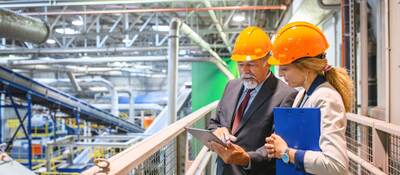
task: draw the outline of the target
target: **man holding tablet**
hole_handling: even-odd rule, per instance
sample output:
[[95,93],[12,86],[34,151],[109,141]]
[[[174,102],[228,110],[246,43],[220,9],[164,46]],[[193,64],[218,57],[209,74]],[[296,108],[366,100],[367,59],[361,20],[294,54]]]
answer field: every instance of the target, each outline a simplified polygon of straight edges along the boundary
[[236,40],[233,52],[231,59],[238,62],[238,66],[241,77],[240,79],[229,81],[225,88],[224,94],[218,105],[216,115],[209,120],[209,129],[218,137],[227,142],[226,146],[213,142],[209,142],[209,147],[218,154],[217,165],[217,175],[239,175],[243,174],[260,175],[264,175],[268,174],[275,175],[275,160],[268,159],[264,147],[264,139],[273,133],[273,107],[284,106],[290,107],[292,104],[297,92],[275,77],[269,70],[270,66],[267,61],[272,47],[269,37],[261,28],[255,27],[248,27],[241,32]]

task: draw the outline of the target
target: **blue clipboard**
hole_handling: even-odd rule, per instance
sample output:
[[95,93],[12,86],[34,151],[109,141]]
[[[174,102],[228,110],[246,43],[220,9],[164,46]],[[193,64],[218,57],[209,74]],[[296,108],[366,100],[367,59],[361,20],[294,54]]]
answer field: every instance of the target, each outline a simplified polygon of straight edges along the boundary
[[[274,108],[274,121],[275,133],[282,137],[287,143],[290,148],[298,149],[303,150],[307,150],[320,151],[319,143],[320,131],[320,126],[321,116],[319,108]],[[282,160],[278,159],[276,162],[276,175],[303,175],[308,173],[297,171],[293,164],[285,164]]]

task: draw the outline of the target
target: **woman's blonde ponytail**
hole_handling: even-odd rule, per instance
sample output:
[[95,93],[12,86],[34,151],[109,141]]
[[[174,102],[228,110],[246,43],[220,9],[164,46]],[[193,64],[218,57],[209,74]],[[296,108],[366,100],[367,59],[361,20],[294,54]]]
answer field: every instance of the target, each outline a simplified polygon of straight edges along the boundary
[[333,67],[326,71],[322,71],[327,65],[327,61],[326,59],[316,58],[303,58],[305,59],[300,59],[295,61],[294,64],[300,68],[305,69],[303,68],[308,69],[316,71],[319,74],[323,74],[327,80],[338,92],[341,96],[343,100],[344,105],[346,112],[351,112],[353,99],[354,93],[353,95],[354,89],[353,83],[349,76],[347,72],[344,68],[337,68]]

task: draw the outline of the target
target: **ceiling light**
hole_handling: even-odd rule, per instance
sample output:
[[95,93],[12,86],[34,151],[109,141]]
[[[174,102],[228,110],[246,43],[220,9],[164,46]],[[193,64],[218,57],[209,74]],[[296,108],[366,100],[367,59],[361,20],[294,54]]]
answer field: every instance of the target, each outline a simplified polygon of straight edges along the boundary
[[152,69],[152,66],[150,65],[135,65],[134,68],[137,69]]
[[79,31],[77,31],[71,28],[59,28],[55,29],[55,32],[57,33],[70,35],[75,34],[79,34]]
[[166,32],[170,30],[169,26],[167,25],[161,25],[157,26],[152,26],[152,29],[155,31]]
[[57,42],[53,39],[48,39],[46,42],[46,43],[51,44],[55,44]]
[[83,25],[83,18],[81,16],[77,16],[78,19],[73,20],[72,23],[72,24],[76,26],[80,26]]
[[187,54],[187,50],[179,50],[179,55],[186,55]]
[[105,91],[109,90],[105,87],[101,86],[95,86],[93,87],[89,87],[89,90],[92,91],[98,91],[96,92],[101,91]]
[[243,22],[245,20],[245,16],[243,15],[235,15],[232,19],[233,21],[238,22]]
[[108,75],[122,75],[122,72],[117,70],[115,70],[107,72],[110,74]]
[[129,43],[130,41],[131,40],[126,38],[121,41],[124,43]]
[[83,21],[79,19],[75,19],[77,20],[73,20],[72,23],[72,24],[76,26],[80,26],[83,25]]

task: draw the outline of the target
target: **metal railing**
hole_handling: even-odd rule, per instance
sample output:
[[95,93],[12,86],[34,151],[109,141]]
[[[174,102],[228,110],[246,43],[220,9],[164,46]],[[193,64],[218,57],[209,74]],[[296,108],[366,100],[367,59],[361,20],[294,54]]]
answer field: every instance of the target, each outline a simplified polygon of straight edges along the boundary
[[348,121],[347,125],[346,136],[349,159],[350,159],[350,169],[349,167],[350,174],[359,174],[366,175],[370,174],[375,175],[381,174],[400,175],[400,126],[371,118],[355,114],[348,113],[347,116]]
[[81,174],[87,175],[100,174],[102,173],[112,175],[123,175],[130,174],[139,175],[143,174],[147,175],[158,174],[156,175],[185,174],[185,167],[189,167],[189,164],[198,165],[202,165],[200,160],[198,158],[210,153],[204,148],[196,155],[204,155],[202,156],[197,156],[196,160],[192,161],[189,160],[188,155],[195,154],[193,148],[189,143],[190,137],[185,130],[185,127],[190,127],[199,120],[214,114],[213,112],[218,104],[218,100],[196,111],[172,124],[166,128],[160,131],[138,143],[108,159],[97,162],[96,165]]
[[[193,151],[188,141],[191,137],[185,131],[184,127],[190,127],[197,121],[208,116],[213,115],[212,111],[217,107],[217,101],[203,108],[174,123],[161,131],[136,144],[116,155],[106,160],[103,164],[110,165],[107,167],[99,165],[104,168],[94,167],[82,173],[86,175],[98,174],[102,172],[112,175],[124,175],[128,174],[141,175],[141,174],[150,175],[156,174],[159,175],[182,174],[191,175],[196,174],[211,174],[213,164],[211,160],[216,157],[204,146],[198,154],[194,153],[196,158],[192,162],[189,158]],[[347,113],[347,125],[346,136],[348,153],[350,161],[349,170],[350,174],[365,175],[378,175],[383,174],[400,175],[400,126],[356,114]]]

